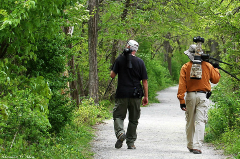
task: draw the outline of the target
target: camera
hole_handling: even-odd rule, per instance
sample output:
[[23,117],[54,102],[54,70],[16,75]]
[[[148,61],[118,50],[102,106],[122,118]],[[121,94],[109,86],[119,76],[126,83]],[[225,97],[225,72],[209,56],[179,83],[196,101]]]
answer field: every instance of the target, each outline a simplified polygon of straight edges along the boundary
[[142,89],[139,89],[135,87],[134,88],[133,96],[141,99],[143,96],[143,94]]
[[193,42],[197,42],[196,43],[200,42],[204,43],[204,38],[199,36],[193,38]]
[[197,43],[196,45],[194,57],[193,63],[191,68],[190,77],[192,79],[201,79],[202,77],[202,73],[201,58],[201,54],[203,53],[201,44],[204,43],[204,38],[203,38],[199,36],[193,38],[193,42]]

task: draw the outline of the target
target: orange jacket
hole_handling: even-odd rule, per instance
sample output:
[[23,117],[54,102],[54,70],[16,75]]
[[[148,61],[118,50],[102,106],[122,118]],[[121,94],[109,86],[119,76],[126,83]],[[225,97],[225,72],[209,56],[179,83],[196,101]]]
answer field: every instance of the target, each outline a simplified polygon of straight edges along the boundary
[[177,96],[180,102],[180,104],[185,104],[184,95],[185,97],[185,92],[204,91],[209,92],[207,91],[211,91],[211,87],[210,82],[215,84],[219,82],[220,76],[220,74],[218,68],[214,68],[210,63],[203,61],[202,62],[202,78],[200,79],[190,79],[190,73],[192,65],[192,61],[185,63],[182,67],[180,73],[179,84]]

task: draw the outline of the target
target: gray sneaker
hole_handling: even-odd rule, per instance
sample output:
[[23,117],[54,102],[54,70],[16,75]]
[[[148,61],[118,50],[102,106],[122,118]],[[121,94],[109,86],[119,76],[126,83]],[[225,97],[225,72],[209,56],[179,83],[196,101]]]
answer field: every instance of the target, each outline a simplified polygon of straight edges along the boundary
[[202,151],[197,149],[193,149],[193,153],[196,154],[202,154]]
[[123,142],[126,138],[126,135],[122,133],[123,134],[119,135],[119,137],[115,145],[115,149],[116,148],[118,149],[122,147],[123,143]]
[[128,149],[136,149],[135,145],[131,145],[133,146],[128,146]]

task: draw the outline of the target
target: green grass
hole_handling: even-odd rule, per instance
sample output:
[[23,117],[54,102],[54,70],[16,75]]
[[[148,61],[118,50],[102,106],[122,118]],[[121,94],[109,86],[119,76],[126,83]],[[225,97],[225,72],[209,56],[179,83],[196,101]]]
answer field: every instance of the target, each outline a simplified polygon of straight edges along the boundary
[[53,143],[54,141],[54,145],[50,147],[43,152],[43,156],[37,156],[40,158],[46,158],[67,159],[83,159],[88,158],[88,159],[92,158],[93,154],[91,151],[91,147],[90,142],[91,142],[93,137],[94,137],[93,133],[93,129],[91,127],[85,126],[78,127],[77,125],[67,125],[63,131],[62,131],[58,137],[54,138]]

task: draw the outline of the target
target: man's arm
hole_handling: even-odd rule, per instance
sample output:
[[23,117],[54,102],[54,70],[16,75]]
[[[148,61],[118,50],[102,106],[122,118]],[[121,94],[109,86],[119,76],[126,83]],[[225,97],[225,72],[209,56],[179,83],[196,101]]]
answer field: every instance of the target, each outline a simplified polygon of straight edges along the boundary
[[186,73],[187,65],[185,65],[187,64],[183,65],[180,71],[179,85],[178,89],[177,98],[179,99],[180,103],[180,108],[184,111],[186,111],[186,106],[184,98],[186,90]]
[[216,84],[219,82],[221,76],[219,72],[219,69],[217,68],[213,68],[213,66],[210,70],[210,77],[211,75],[210,79],[211,83]]
[[147,105],[148,103],[148,84],[147,79],[143,79],[145,80],[142,80],[144,92],[144,97],[142,101],[143,106]]
[[179,83],[177,96],[178,100],[179,98],[180,104],[185,104],[185,100],[184,98],[186,90],[187,92],[186,79],[186,73],[187,65],[185,65],[187,64],[183,65],[180,72]]

